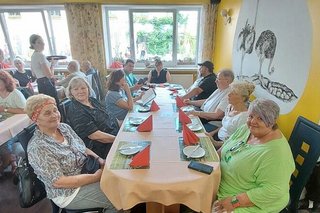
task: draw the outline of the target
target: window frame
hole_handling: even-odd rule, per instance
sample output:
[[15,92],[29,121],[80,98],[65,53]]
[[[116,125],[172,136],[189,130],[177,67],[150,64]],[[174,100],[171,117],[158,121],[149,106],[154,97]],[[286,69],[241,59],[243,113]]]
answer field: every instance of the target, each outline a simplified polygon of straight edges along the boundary
[[[136,68],[140,69],[145,68],[144,64],[140,62],[137,62],[135,50],[134,40],[133,17],[133,13],[137,12],[141,13],[146,12],[146,13],[153,12],[172,12],[173,16],[173,32],[172,55],[172,61],[163,63],[165,67],[180,68],[193,68],[197,67],[197,62],[199,58],[200,36],[203,34],[199,31],[201,30],[200,21],[203,10],[203,6],[199,5],[125,5],[127,6],[119,5],[102,5],[103,13],[103,21],[104,41],[106,52],[106,61],[108,65],[112,63],[112,56],[111,41],[109,23],[109,11],[124,11],[124,10],[128,11],[129,22],[130,46],[130,52],[131,58],[136,61]],[[178,65],[178,58],[177,60],[178,52],[178,44],[177,46],[178,38],[178,32],[177,15],[179,11],[198,11],[197,20],[197,29],[195,55],[195,63],[188,65]]]
[[50,11],[64,10],[65,11],[64,5],[18,5],[16,6],[2,6],[0,10],[0,23],[4,36],[6,44],[7,43],[10,56],[10,60],[13,61],[15,57],[15,54],[9,36],[8,28],[4,15],[4,13],[12,13],[35,12],[40,12],[42,19],[43,25],[46,35],[46,42],[48,46],[50,54],[52,55],[56,55],[56,46],[54,38],[55,38],[55,33],[53,29],[52,18],[52,14],[51,16]]

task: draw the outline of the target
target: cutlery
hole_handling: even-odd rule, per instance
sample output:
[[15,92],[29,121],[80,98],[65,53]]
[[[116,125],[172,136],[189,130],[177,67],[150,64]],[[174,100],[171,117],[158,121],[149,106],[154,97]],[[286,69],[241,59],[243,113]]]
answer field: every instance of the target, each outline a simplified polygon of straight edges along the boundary
[[198,144],[187,156],[187,158],[189,158],[200,148],[200,144]]

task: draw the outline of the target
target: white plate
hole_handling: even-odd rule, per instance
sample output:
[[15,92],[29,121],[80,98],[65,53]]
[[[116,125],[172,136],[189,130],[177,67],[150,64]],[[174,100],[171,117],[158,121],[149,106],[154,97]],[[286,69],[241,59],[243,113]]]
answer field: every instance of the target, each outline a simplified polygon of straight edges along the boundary
[[132,125],[140,125],[145,119],[146,118],[138,117],[130,117],[129,119],[129,123]]
[[141,146],[130,144],[126,144],[128,145],[123,145],[119,148],[119,152],[124,155],[132,155],[137,153],[141,150]]
[[188,105],[190,106],[185,106],[180,109],[184,112],[189,112],[194,110],[194,106]]
[[187,156],[189,156],[191,154],[190,158],[200,158],[204,156],[205,155],[205,151],[204,149],[200,147],[195,151],[194,151],[197,146],[188,146],[183,149],[183,154]]
[[150,107],[140,107],[138,110],[138,112],[149,112],[150,111]]
[[190,124],[186,125],[188,126],[190,130],[194,131],[198,131],[202,129],[202,126],[199,124]]

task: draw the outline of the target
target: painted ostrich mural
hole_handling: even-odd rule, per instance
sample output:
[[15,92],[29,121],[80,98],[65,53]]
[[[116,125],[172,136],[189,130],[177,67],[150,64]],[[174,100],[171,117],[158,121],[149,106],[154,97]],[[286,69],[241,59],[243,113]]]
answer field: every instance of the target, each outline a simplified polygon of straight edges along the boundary
[[255,50],[259,58],[260,67],[259,68],[259,79],[262,80],[261,70],[262,66],[263,63],[265,59],[269,59],[268,72],[270,75],[273,71],[272,72],[270,68],[275,54],[276,49],[277,41],[275,34],[271,31],[270,30],[266,30],[262,32],[256,43]]
[[[264,30],[260,35],[255,44],[257,15],[258,13],[259,0],[257,1],[254,19],[254,24],[251,26],[249,23],[249,19],[247,18],[245,25],[241,30],[238,35],[237,42],[237,51],[241,53],[241,60],[240,69],[237,77],[241,80],[247,80],[259,85],[270,94],[284,102],[290,102],[298,98],[293,91],[284,84],[277,82],[273,81],[267,77],[262,76],[262,66],[265,60],[269,58],[268,73],[270,75],[275,71],[274,67],[271,68],[272,63],[275,55],[277,44],[277,39],[275,34],[270,30]],[[253,48],[254,48],[259,60],[259,72],[251,76],[243,75],[243,65],[244,59],[247,54],[252,54]]]
[[244,58],[246,54],[250,54],[252,53],[255,39],[255,31],[254,26],[250,26],[250,24],[248,24],[248,18],[245,25],[245,26],[241,31],[238,36],[238,43],[237,41],[238,47],[238,51],[241,51],[241,62],[239,74],[239,78],[242,79],[243,76],[242,71],[242,67]]
[[256,34],[255,29],[257,17],[258,10],[259,0],[257,0],[255,15],[254,20],[254,24],[251,26],[248,22],[248,18],[246,21],[245,27],[243,28],[242,29],[238,36],[237,45],[237,50],[241,52],[241,61],[240,70],[238,76],[239,79],[243,79],[243,74],[242,70],[244,58],[246,54],[251,54],[253,50],[255,40],[255,36]]

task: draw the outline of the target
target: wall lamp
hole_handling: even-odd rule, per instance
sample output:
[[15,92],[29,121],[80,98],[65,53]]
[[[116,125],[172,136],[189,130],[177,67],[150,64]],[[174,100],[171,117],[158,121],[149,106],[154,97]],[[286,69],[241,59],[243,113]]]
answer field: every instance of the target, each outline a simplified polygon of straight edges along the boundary
[[224,18],[224,22],[225,26],[226,24],[230,24],[231,22],[230,10],[228,9],[229,10],[225,9],[222,9],[220,14],[222,14],[220,15]]

